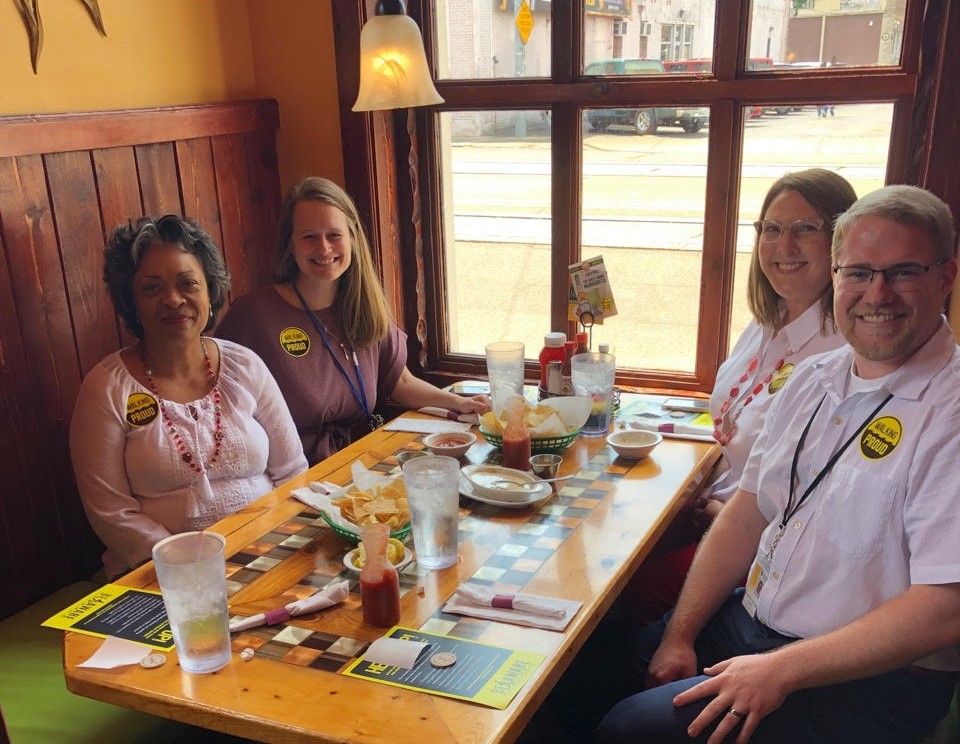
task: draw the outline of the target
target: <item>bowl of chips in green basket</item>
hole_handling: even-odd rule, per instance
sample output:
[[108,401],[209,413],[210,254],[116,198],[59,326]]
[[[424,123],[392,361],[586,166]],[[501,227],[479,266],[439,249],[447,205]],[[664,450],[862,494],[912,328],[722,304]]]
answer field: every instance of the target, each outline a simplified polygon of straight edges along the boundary
[[[526,404],[524,418],[531,435],[531,453],[535,454],[560,452],[568,447],[576,440],[581,428],[589,416],[592,402],[590,398],[583,396],[563,396],[545,399],[536,405]],[[498,448],[502,448],[502,436],[507,422],[490,411],[481,416],[479,431],[486,441]]]
[[390,537],[403,541],[411,532],[410,518],[405,485],[403,478],[397,478],[384,485],[376,485],[369,489],[362,490],[352,486],[331,498],[331,504],[339,509],[341,518],[339,522],[324,510],[320,512],[324,520],[338,536],[355,545],[360,543],[360,526],[380,521],[390,527]]

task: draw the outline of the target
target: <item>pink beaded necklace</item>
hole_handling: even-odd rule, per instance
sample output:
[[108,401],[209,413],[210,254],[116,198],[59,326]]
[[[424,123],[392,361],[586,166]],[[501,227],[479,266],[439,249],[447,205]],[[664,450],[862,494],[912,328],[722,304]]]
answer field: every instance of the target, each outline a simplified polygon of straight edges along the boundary
[[736,411],[730,415],[724,428],[724,417],[740,394],[740,385],[746,384],[757,369],[759,362],[759,355],[755,356],[739,379],[738,384],[731,388],[728,399],[721,405],[718,416],[714,420],[715,427],[713,435],[717,442],[724,446],[730,441],[737,431],[736,423],[743,411],[773,378],[774,374],[784,366],[786,359],[795,352],[788,347],[784,356],[777,360],[771,371],[765,375],[761,382],[757,383],[750,391]]
[[[158,401],[162,417],[166,426],[183,462],[197,473],[202,473],[205,468],[200,462],[200,457],[196,458],[187,448],[180,434],[167,413],[163,399],[158,390],[148,362],[144,345],[140,343],[137,348],[142,361],[149,388]],[[203,340],[201,338],[201,346],[207,371],[207,378],[211,388],[214,406],[214,432],[213,437],[215,444],[214,452],[205,467],[211,467],[218,459],[224,437],[221,410],[221,396],[210,358]]]

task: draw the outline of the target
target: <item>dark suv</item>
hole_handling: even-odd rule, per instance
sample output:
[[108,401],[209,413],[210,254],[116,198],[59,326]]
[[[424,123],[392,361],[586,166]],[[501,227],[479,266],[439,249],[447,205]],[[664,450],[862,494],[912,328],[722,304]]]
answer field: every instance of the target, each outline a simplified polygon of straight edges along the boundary
[[[586,112],[587,121],[594,131],[602,132],[613,126],[630,126],[639,135],[654,134],[660,126],[677,126],[689,133],[698,132],[708,122],[709,109],[705,107],[691,108],[657,107],[651,108],[608,109],[591,109]],[[584,71],[585,75],[635,75],[664,73],[664,66],[659,60],[645,59],[620,59],[598,60],[588,64]]]

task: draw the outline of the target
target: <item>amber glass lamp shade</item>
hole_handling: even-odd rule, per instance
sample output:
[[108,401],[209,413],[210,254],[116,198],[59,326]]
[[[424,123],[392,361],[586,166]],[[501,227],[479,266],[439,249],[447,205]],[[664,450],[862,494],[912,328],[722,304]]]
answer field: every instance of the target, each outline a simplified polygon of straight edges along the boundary
[[385,11],[392,14],[381,15],[381,6],[390,6],[390,3],[379,3],[376,15],[367,22],[361,31],[360,44],[360,80],[358,97],[352,111],[383,110],[441,104],[443,100],[434,87],[427,64],[421,33],[415,22],[403,12],[403,4],[398,2],[400,13]]

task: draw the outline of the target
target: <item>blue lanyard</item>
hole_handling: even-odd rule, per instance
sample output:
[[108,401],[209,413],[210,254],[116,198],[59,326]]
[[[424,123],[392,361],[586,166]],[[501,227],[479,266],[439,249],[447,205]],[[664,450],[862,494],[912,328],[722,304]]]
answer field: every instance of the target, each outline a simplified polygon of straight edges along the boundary
[[323,327],[316,315],[305,301],[295,282],[291,284],[301,304],[309,316],[323,343],[330,356],[364,413],[371,431],[376,429],[383,425],[383,417],[379,414],[371,413],[366,399],[361,367],[355,350],[351,343],[350,351],[359,384],[359,388],[352,381],[333,350]]

